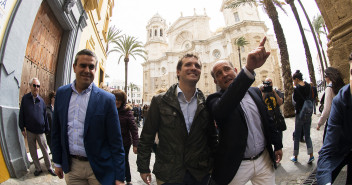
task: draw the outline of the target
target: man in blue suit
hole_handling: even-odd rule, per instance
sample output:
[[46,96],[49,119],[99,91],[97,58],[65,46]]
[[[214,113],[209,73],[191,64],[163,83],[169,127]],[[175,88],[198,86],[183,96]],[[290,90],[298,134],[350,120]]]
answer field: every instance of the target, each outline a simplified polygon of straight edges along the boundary
[[318,184],[321,185],[332,184],[344,166],[347,165],[347,175],[346,184],[352,184],[352,116],[352,71],[352,52],[349,58],[350,66],[350,84],[347,85],[340,89],[339,93],[335,97],[332,103],[330,115],[328,121],[326,133],[323,146],[319,152],[319,156],[316,176]]
[[63,178],[65,172],[65,179],[67,184],[74,185],[88,184],[90,185],[101,184],[106,185],[119,184],[123,184],[125,175],[124,162],[124,150],[122,142],[120,127],[117,110],[115,103],[115,96],[95,86],[93,82],[98,60],[95,54],[91,50],[84,49],[77,53],[73,66],[74,71],[76,75],[76,80],[71,84],[61,87],[57,90],[56,99],[54,107],[54,119],[52,129],[52,154],[55,165],[55,172],[59,178]]

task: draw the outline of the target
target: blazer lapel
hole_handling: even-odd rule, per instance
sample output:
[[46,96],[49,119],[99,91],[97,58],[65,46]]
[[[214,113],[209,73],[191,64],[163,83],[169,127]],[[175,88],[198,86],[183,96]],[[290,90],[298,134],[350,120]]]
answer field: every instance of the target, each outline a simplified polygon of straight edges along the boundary
[[91,117],[94,115],[96,108],[97,103],[98,105],[98,99],[99,101],[100,94],[96,86],[93,84],[92,90],[90,96],[86,113],[85,121],[84,126],[84,133],[83,137],[85,137],[89,126],[90,124]]
[[62,112],[64,113],[62,114],[64,114],[62,118],[63,118],[63,122],[61,123],[65,124],[63,128],[64,128],[64,133],[67,133],[67,128],[68,118],[68,114],[70,101],[72,94],[72,90],[71,86],[68,86],[68,87],[64,92],[63,98],[64,97],[63,103],[64,101],[64,106],[63,110],[67,110]]

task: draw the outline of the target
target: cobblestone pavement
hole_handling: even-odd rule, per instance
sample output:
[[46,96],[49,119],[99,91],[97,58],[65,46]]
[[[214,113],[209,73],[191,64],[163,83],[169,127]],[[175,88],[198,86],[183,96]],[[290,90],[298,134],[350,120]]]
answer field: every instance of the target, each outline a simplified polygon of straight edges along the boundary
[[[318,119],[318,115],[313,115],[312,119],[311,134],[313,145],[315,160],[312,164],[307,164],[309,156],[307,152],[305,143],[300,143],[300,150],[297,163],[293,163],[289,160],[293,153],[293,146],[292,133],[294,129],[294,118],[286,118],[287,130],[283,134],[283,158],[281,163],[276,171],[276,185],[290,185],[301,184],[310,174],[316,167],[317,163],[318,156],[318,152],[322,145],[323,130],[317,131],[316,128]],[[11,185],[24,184],[28,185],[37,184],[41,184],[46,185],[53,184],[57,185],[66,184],[64,180],[57,177],[53,177],[44,170],[45,168],[44,161],[45,160],[41,159],[42,169],[45,172],[38,177],[33,176],[34,168],[32,164],[28,173],[23,177],[19,179],[12,178],[0,184],[4,185]],[[132,183],[140,185],[144,184],[139,175],[137,171],[136,160],[136,155],[130,150],[130,160],[132,179]],[[344,169],[340,178],[335,184],[343,184],[344,180],[346,177],[346,173]],[[153,179],[152,184],[156,184],[155,179],[155,175],[151,178]],[[151,163],[154,164],[154,153],[152,156]],[[139,132],[142,130],[140,128]]]

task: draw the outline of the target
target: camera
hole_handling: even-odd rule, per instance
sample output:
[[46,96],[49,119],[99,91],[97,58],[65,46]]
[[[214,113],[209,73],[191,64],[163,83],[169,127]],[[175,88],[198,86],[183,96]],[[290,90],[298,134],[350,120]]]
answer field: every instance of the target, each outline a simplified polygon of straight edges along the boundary
[[270,81],[266,82],[264,80],[263,85],[264,85],[263,92],[268,93],[273,91],[273,89],[271,85],[270,86],[271,82]]

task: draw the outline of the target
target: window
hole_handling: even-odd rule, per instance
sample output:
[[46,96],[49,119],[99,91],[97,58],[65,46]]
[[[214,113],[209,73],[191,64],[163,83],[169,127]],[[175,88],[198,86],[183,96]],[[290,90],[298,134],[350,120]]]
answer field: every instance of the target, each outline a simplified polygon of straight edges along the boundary
[[157,36],[157,30],[155,30],[155,36]]
[[163,36],[163,32],[161,28],[160,31],[160,36]]
[[152,29],[150,29],[150,37],[152,37]]
[[234,14],[235,22],[239,22],[240,20],[238,13],[239,12],[235,12]]

